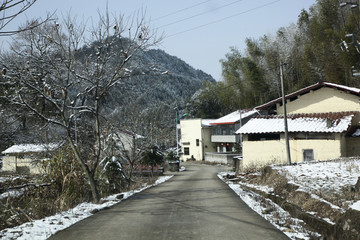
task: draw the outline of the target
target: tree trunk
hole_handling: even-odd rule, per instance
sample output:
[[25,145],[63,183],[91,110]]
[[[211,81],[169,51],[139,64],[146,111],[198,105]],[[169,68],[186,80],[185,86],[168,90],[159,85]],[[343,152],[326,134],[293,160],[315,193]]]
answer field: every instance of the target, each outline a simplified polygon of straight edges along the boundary
[[92,194],[92,198],[93,202],[98,203],[100,200],[99,194],[97,188],[96,182],[94,177],[95,175],[95,173],[90,170],[86,164],[81,158],[79,153],[76,148],[73,141],[72,141],[70,133],[68,131],[68,140],[70,144],[72,150],[74,154],[77,161],[78,161],[90,183],[90,187]]

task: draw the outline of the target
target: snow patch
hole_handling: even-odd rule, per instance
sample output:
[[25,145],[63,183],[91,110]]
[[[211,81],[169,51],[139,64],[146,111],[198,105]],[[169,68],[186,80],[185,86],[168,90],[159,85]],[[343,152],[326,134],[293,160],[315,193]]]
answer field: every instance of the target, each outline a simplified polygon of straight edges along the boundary
[[[230,173],[223,172],[218,174],[218,177],[222,180],[227,183],[230,188],[251,208],[277,228],[282,231],[291,239],[310,239],[310,234],[321,236],[316,233],[311,232],[303,228],[301,225],[304,221],[294,218],[292,218],[291,215],[276,204],[269,200],[268,202],[274,210],[269,212],[267,210],[263,203],[259,200],[263,197],[253,192],[244,190],[240,184],[235,184],[230,181],[225,181],[224,176]],[[286,225],[289,227],[284,227],[281,225]],[[287,221],[288,223],[284,222]]]
[[13,228],[8,228],[0,231],[0,239],[7,239],[30,240],[35,239],[40,240],[44,240],[48,238],[52,235],[59,231],[64,229],[92,215],[91,212],[96,209],[100,210],[118,203],[127,198],[150,187],[155,186],[166,181],[170,179],[173,175],[169,176],[165,176],[159,177],[157,181],[153,185],[145,186],[143,188],[136,190],[122,193],[124,198],[118,200],[116,197],[121,194],[112,195],[108,197],[102,199],[102,201],[107,201],[102,204],[84,203],[79,204],[74,208],[67,211],[62,212],[55,215],[31,222],[29,222]]
[[354,210],[360,211],[360,200],[356,202],[349,207]]

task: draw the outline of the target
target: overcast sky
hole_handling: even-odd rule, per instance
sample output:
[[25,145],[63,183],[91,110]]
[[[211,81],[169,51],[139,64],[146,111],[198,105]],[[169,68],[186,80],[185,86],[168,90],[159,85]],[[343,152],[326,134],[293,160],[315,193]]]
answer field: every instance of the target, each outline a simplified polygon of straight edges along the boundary
[[[56,11],[57,16],[65,15],[71,10],[72,14],[86,20],[95,19],[98,15],[98,11],[105,12],[108,3],[110,13],[121,14],[129,16],[142,9],[146,10],[146,18],[152,21],[150,25],[160,33],[165,33],[165,38],[158,47],[171,55],[177,56],[195,68],[210,74],[217,80],[221,80],[221,68],[220,59],[224,59],[231,46],[235,46],[240,50],[245,50],[245,38],[258,38],[266,34],[275,34],[279,28],[296,22],[301,9],[308,10],[311,5],[315,4],[316,0],[183,0],[179,1],[171,0],[56,0],[38,0],[26,13],[14,21],[12,27],[22,24],[27,20],[40,17],[44,18],[46,14]],[[1,38],[1,45],[4,49],[9,38]]]

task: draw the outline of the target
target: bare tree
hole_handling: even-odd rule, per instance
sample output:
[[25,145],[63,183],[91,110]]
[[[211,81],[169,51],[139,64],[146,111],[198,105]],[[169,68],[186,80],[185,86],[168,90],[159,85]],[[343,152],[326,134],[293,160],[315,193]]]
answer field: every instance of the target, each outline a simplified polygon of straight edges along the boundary
[[0,36],[8,36],[16,34],[21,32],[24,31],[32,29],[40,25],[50,19],[50,15],[47,16],[45,20],[40,20],[38,19],[33,21],[25,27],[21,27],[15,30],[9,30],[5,31],[4,29],[17,17],[30,8],[37,0],[3,0],[1,4],[0,5]]
[[[69,16],[60,23],[56,22],[46,22],[40,26],[21,33],[19,39],[12,47],[12,52],[16,56],[15,61],[7,64],[8,78],[19,83],[18,95],[13,101],[20,105],[25,106],[44,121],[55,125],[64,130],[65,137],[73,152],[74,156],[81,166],[89,181],[93,199],[96,202],[100,200],[96,182],[96,175],[103,147],[101,137],[105,119],[101,112],[102,105],[113,87],[136,74],[145,74],[141,71],[136,71],[136,64],[132,64],[132,59],[137,53],[157,44],[161,40],[150,29],[146,22],[143,13],[128,18],[120,17],[110,17],[108,13],[100,16],[98,24],[89,32],[83,23],[77,24],[77,19]],[[114,51],[120,47],[121,51]]]

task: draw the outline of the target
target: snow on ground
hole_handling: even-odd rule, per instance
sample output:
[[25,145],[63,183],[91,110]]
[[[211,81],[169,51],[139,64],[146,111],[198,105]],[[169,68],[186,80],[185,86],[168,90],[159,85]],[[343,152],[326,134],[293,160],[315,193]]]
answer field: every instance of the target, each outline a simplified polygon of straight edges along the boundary
[[321,190],[322,192],[334,194],[335,193],[341,193],[343,188],[346,187],[354,186],[360,176],[360,159],[350,159],[346,160],[342,160],[322,162],[314,162],[304,163],[292,166],[274,166],[273,168],[277,170],[288,179],[290,183],[300,186],[301,187],[297,190],[312,193],[313,197],[315,192]]
[[140,189],[123,193],[123,199],[117,199],[118,194],[110,196],[106,198],[102,199],[104,203],[103,204],[83,203],[80,204],[74,208],[64,212],[59,213],[55,215],[31,222],[29,222],[13,228],[8,228],[0,231],[0,239],[16,239],[20,240],[35,239],[39,240],[46,239],[57,232],[66,228],[74,224],[79,221],[88,217],[92,215],[92,211],[96,210],[100,210],[116,204],[129,197],[150,187],[157,185],[166,181],[174,176],[161,176],[153,185],[145,186]]
[[360,200],[354,203],[354,204],[350,206],[350,208],[355,210],[360,211]]
[[[300,164],[289,166],[271,166],[287,178],[289,182],[299,186],[298,191],[302,191],[310,193],[312,197],[328,203],[331,207],[339,209],[344,212],[347,209],[341,209],[345,206],[337,206],[319,197],[316,193],[320,191],[330,193],[341,193],[344,187],[354,186],[360,176],[360,159],[339,159],[341,160],[300,163]],[[227,183],[240,197],[244,201],[255,211],[284,232],[284,228],[277,218],[271,214],[267,214],[266,208],[262,205],[260,200],[262,197],[255,193],[244,190],[239,183],[235,184],[229,180]],[[300,225],[296,225],[302,221],[300,220],[291,218],[291,216],[274,203],[269,202],[275,206],[277,212],[285,218],[290,218],[293,224],[287,227],[298,233],[296,233],[285,231],[286,235],[293,239],[297,238],[302,239],[309,239],[310,232],[303,230]],[[273,192],[273,189],[265,186],[260,186],[252,184],[248,184],[240,183],[247,186],[269,193]],[[349,209],[350,208],[360,211],[360,201],[354,201],[349,204]],[[230,173],[221,173],[217,176],[224,180],[224,176]],[[332,223],[329,219],[328,222]]]
[[23,190],[10,190],[1,194],[0,195],[0,200],[5,198],[12,197],[18,197],[22,195],[23,194]]
[[269,200],[267,200],[267,206],[260,200],[264,198],[263,197],[253,192],[247,191],[242,188],[240,184],[229,181],[225,181],[224,176],[230,173],[228,172],[223,172],[218,174],[219,178],[227,183],[228,185],[247,205],[277,228],[284,232],[290,239],[310,239],[310,235],[321,236],[316,233],[311,232],[303,228],[300,224],[304,221],[294,218],[292,218],[289,213],[285,211],[280,207],[276,204]]

